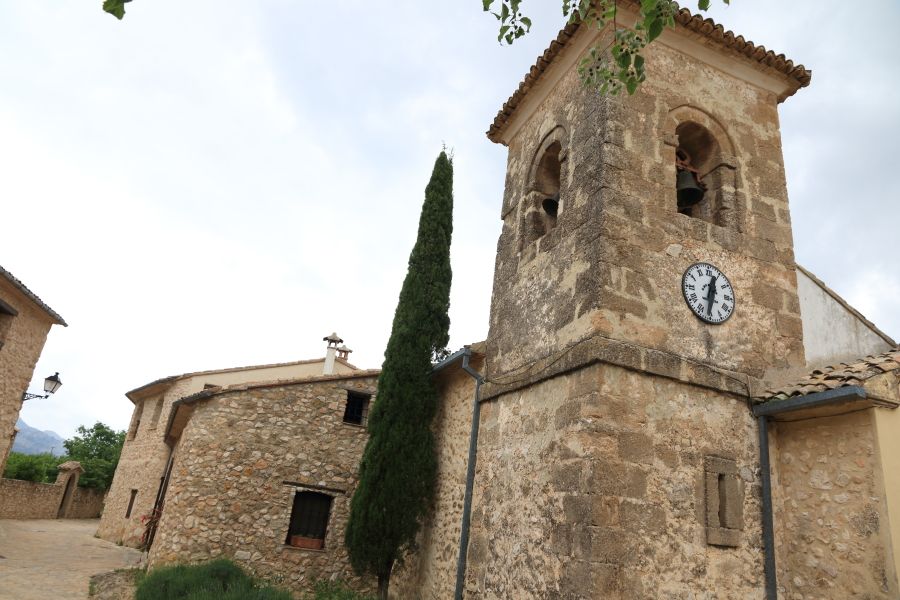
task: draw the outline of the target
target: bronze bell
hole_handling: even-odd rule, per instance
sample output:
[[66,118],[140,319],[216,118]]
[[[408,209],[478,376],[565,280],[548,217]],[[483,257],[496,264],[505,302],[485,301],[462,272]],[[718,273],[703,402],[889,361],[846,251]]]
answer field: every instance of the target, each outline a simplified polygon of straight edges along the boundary
[[701,201],[704,194],[704,190],[698,182],[695,174],[685,169],[679,169],[677,175],[677,183],[676,187],[677,193],[677,205],[678,209],[682,209],[692,207]]

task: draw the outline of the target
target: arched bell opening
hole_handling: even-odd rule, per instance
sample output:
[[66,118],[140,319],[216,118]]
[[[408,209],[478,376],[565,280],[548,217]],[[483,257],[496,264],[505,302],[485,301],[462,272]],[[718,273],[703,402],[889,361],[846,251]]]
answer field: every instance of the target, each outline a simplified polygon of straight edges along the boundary
[[531,188],[525,206],[525,234],[523,238],[523,246],[533,242],[544,236],[557,226],[558,218],[562,209],[560,194],[563,150],[560,142],[555,141],[544,147],[534,168]]
[[676,205],[679,213],[718,225],[728,225],[730,218],[728,211],[731,202],[726,201],[726,194],[733,193],[735,182],[734,169],[725,158],[720,143],[710,130],[695,121],[683,121],[676,127],[677,145],[675,156],[676,168]]

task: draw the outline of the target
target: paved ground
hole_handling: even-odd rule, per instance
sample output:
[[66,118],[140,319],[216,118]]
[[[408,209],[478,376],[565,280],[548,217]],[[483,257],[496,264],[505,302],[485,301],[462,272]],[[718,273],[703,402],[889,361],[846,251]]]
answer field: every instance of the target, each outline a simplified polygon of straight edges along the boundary
[[131,548],[121,547],[94,537],[99,519],[73,520],[0,520],[0,600],[84,600],[88,593],[89,577],[93,574],[137,565],[141,553]]

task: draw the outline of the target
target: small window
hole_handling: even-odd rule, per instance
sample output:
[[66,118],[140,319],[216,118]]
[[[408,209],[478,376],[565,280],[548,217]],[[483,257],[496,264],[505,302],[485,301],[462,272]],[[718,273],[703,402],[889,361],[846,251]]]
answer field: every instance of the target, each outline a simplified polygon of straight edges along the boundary
[[152,429],[156,428],[159,420],[163,404],[164,399],[163,395],[153,400],[153,410],[150,427]]
[[15,309],[0,299],[0,348],[1,350],[8,336],[12,323],[13,319],[18,313]]
[[732,459],[708,455],[705,459],[705,481],[707,544],[719,546],[738,546],[740,542],[740,533],[743,528],[743,501],[744,497],[742,482],[738,475],[736,462]]
[[326,494],[308,491],[300,491],[295,493],[286,543],[292,546],[310,549],[323,549],[333,497]]
[[130,440],[135,438],[138,432],[140,426],[143,409],[144,405],[144,401],[140,401],[136,404],[134,412],[131,425],[129,429],[128,435],[128,439]]
[[357,425],[365,425],[368,411],[368,407],[370,399],[369,395],[348,391],[343,420],[345,423]]
[[130,492],[130,497],[125,515],[126,519],[131,517],[133,507],[138,491],[137,489],[132,489]]

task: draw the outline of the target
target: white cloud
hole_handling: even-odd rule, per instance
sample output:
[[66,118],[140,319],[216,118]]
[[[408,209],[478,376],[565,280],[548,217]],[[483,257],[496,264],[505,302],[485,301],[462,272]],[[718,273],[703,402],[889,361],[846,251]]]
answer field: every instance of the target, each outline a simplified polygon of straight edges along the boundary
[[[72,324],[68,329],[54,328],[35,373],[34,389],[45,376],[59,369],[65,385],[56,397],[27,404],[22,416],[32,425],[70,435],[76,425],[100,420],[125,428],[131,408],[122,393],[157,377],[191,370],[305,358],[322,354],[321,337],[335,328],[357,352],[351,357],[361,366],[379,366],[432,164],[443,141],[455,150],[455,226],[453,246],[452,345],[457,346],[485,337],[505,166],[505,149],[486,141],[483,131],[561,24],[557,3],[525,3],[536,24],[533,33],[509,49],[495,44],[495,20],[471,3],[428,4],[403,0],[387,5],[356,0],[317,4],[273,0],[230,6],[214,1],[136,0],[121,23],[91,5],[50,0],[9,4],[0,23],[0,163],[0,194],[9,223],[0,239],[0,264],[19,276]],[[889,260],[897,211],[892,148],[900,128],[896,88],[898,42],[887,14],[899,10],[886,0],[870,10],[886,18],[859,20],[855,11],[811,2],[740,1],[714,15],[733,29],[815,68],[814,82],[781,108],[798,258],[889,332],[898,335],[896,293],[874,300],[861,292],[875,274],[895,293],[900,272]],[[864,37],[871,46],[865,62],[850,51]]]

